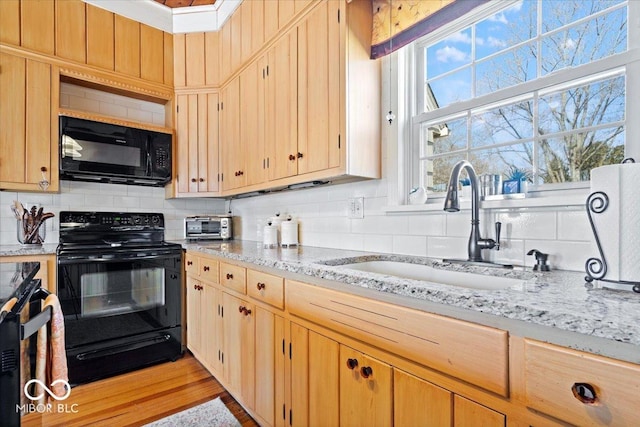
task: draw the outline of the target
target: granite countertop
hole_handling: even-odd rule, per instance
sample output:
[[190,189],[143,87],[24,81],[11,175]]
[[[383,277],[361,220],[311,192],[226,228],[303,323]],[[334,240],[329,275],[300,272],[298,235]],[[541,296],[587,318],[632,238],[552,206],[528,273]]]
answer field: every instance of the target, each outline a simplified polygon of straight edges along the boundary
[[[255,241],[195,242],[178,241],[184,248],[228,259],[283,271],[283,276],[410,307],[509,330],[512,334],[536,339],[640,364],[640,294],[629,291],[608,289],[584,282],[585,273],[564,271],[534,272],[530,269],[513,270],[445,263],[438,259],[310,247],[263,249],[261,244]],[[428,265],[440,269],[477,273],[480,281],[501,276],[518,279],[514,285],[504,289],[493,290],[473,289],[432,283],[348,269],[339,264],[375,260],[403,261]]]
[[55,255],[56,253],[57,244],[27,245],[14,244],[12,245],[4,245],[0,246],[0,256],[16,256],[31,255],[35,256],[40,255]]

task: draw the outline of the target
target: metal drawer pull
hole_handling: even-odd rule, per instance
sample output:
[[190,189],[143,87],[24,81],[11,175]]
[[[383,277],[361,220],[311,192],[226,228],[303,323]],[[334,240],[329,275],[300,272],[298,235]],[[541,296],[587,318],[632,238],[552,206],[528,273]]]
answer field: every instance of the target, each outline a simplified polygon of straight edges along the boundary
[[193,264],[193,262],[191,261],[187,261],[187,265],[189,266]]
[[257,284],[257,288],[258,290],[262,290],[265,289],[265,283],[258,282]]
[[595,388],[591,385],[587,383],[574,383],[571,389],[573,393],[574,397],[583,403],[591,405],[597,403],[598,397]]
[[231,274],[227,273],[226,275],[226,279],[229,279],[227,280],[233,279],[233,274]]
[[250,315],[252,311],[243,306],[239,306],[239,312],[244,314],[245,316]]
[[358,366],[358,362],[357,359],[355,359],[349,358],[346,363],[347,363],[347,367],[351,370],[352,370]]
[[210,269],[210,267],[208,266],[204,266],[203,269],[205,271],[209,271]]
[[373,375],[373,371],[371,367],[366,366],[361,368],[361,374],[363,378],[368,378]]

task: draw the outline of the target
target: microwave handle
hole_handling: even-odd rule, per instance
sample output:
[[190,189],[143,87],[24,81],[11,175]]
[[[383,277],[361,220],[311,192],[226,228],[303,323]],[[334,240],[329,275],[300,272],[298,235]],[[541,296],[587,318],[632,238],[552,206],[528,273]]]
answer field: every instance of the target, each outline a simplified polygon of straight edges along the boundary
[[147,135],[146,138],[146,167],[145,176],[149,177],[150,175],[151,177],[152,170],[152,166],[151,149],[152,145],[150,139],[150,135]]

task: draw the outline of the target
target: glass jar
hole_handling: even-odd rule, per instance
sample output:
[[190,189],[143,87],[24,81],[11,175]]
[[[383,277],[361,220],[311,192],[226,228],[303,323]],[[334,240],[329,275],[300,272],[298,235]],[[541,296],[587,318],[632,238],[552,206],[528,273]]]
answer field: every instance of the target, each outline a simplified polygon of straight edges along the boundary
[[46,235],[46,225],[44,221],[40,223],[35,231],[33,231],[34,224],[30,224],[25,220],[17,220],[17,239],[20,244],[29,246],[36,245],[41,245],[44,243]]

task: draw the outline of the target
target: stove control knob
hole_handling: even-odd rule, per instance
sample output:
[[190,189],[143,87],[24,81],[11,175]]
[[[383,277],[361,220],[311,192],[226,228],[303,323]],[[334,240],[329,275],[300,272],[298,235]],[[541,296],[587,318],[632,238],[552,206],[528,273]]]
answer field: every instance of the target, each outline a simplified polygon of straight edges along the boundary
[[134,224],[138,225],[142,223],[142,218],[140,217],[134,217],[133,221],[134,223]]
[[161,221],[161,219],[159,215],[153,215],[151,219],[152,223],[155,225],[159,225]]

